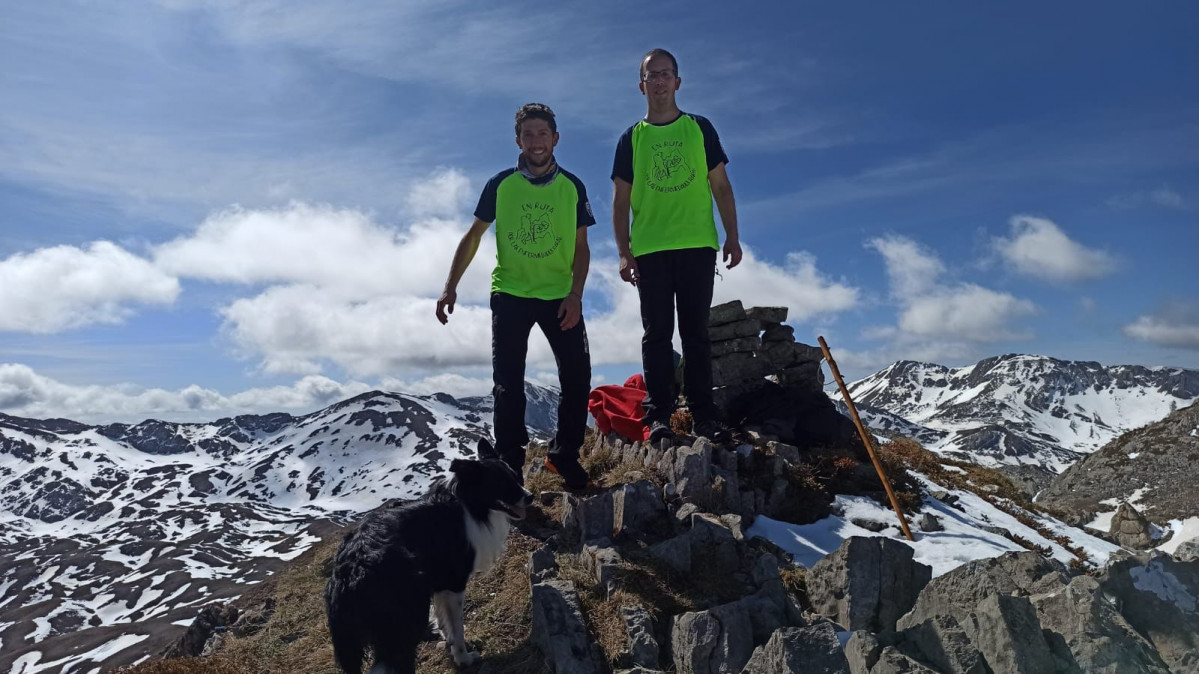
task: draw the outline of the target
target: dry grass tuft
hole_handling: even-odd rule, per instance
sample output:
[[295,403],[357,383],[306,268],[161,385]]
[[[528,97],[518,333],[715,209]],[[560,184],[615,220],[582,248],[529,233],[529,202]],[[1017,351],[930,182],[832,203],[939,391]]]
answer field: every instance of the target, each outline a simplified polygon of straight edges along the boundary
[[693,419],[689,411],[682,408],[678,408],[672,414],[669,420],[669,425],[674,433],[682,435],[691,435],[693,426]]

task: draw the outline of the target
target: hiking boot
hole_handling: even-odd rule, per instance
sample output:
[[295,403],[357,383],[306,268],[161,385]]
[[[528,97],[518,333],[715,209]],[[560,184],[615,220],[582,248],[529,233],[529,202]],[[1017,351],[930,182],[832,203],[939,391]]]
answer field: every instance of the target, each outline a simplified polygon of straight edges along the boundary
[[578,491],[593,486],[586,471],[575,457],[559,456],[553,457],[547,456],[544,461],[544,465],[547,470],[562,477],[565,483],[566,489],[570,491]]
[[656,445],[663,440],[673,440],[675,435],[668,422],[660,421],[654,421],[650,424],[649,443]]
[[720,434],[722,429],[718,423],[712,420],[705,420],[695,423],[693,430],[693,434],[697,437],[704,437],[710,440],[714,440],[718,434]]

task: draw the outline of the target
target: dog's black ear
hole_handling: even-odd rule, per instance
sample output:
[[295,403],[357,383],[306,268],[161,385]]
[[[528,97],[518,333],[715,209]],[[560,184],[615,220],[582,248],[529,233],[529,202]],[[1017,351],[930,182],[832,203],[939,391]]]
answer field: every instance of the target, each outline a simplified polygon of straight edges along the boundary
[[450,471],[456,474],[465,469],[470,465],[470,461],[463,459],[454,459],[450,465]]
[[501,458],[492,445],[486,438],[480,438],[479,441],[477,451],[477,455],[480,460],[497,459]]

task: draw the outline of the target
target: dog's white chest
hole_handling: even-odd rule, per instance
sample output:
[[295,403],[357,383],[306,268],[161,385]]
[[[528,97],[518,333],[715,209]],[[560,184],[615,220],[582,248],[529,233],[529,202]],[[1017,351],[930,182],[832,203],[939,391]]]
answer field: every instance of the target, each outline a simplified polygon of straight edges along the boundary
[[481,573],[489,569],[502,554],[505,547],[511,524],[506,514],[494,510],[489,512],[489,521],[485,524],[480,522],[464,511],[467,538],[475,551],[473,573]]

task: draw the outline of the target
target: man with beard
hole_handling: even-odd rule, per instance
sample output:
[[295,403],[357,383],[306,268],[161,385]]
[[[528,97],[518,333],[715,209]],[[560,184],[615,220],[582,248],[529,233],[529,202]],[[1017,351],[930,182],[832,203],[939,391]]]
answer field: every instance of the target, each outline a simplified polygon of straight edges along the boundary
[[492,221],[496,225],[497,263],[493,271],[491,292],[494,423],[496,450],[521,477],[529,437],[525,423],[526,402],[524,380],[529,333],[535,323],[544,334],[556,359],[561,390],[557,432],[544,465],[563,478],[569,490],[587,488],[589,477],[577,458],[584,439],[591,372],[589,351],[581,304],[590,258],[586,228],[595,223],[582,181],[556,164],[553,152],[559,140],[554,112],[542,103],[528,103],[516,113],[516,144],[521,150],[516,167],[503,170],[487,181],[474,214],[474,222],[456,250],[443,293],[437,303],[436,316],[444,325],[456,302],[456,288]]
[[683,351],[683,386],[697,435],[711,437],[719,431],[712,396],[712,377],[708,320],[713,291],[718,239],[712,207],[714,198],[726,233],[722,257],[730,270],[742,260],[734,196],[724,167],[728,161],[712,123],[702,117],[679,110],[674,97],[681,85],[676,58],[665,49],[653,49],[641,61],[639,87],[647,102],[647,116],[628,129],[618,141],[612,174],[614,184],[613,221],[622,279],[638,287],[644,332],[642,342],[643,370],[647,390],[644,419],[653,442],[673,436],[669,422],[676,405],[672,344],[676,304]]

